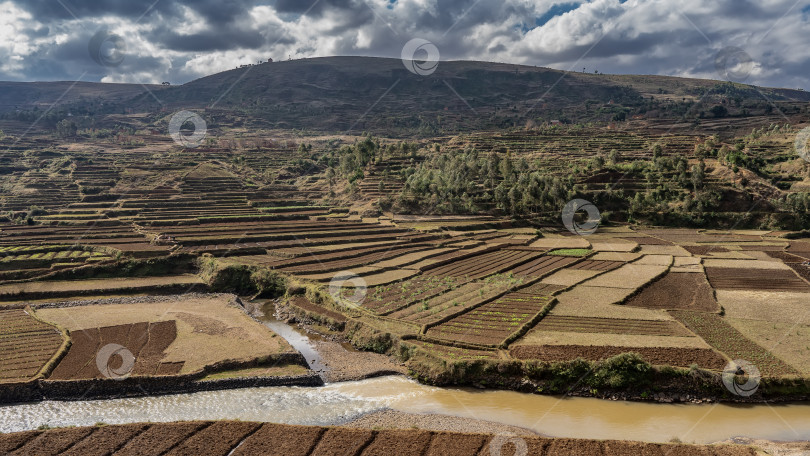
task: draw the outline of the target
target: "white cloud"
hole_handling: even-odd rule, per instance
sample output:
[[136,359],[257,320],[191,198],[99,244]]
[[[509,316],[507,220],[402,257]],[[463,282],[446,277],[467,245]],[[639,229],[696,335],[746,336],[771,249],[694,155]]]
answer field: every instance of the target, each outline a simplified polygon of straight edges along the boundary
[[86,42],[89,33],[105,25],[125,37],[129,54],[119,69],[91,68],[91,77],[120,82],[182,82],[258,60],[344,55],[371,55],[398,58],[402,44],[415,37],[429,39],[438,46],[443,59],[483,60],[521,63],[567,69],[574,65],[604,72],[658,74],[718,78],[713,64],[717,52],[729,45],[741,47],[757,62],[747,83],[793,87],[808,86],[806,74],[810,68],[810,49],[804,44],[810,28],[806,15],[800,11],[810,0],[796,5],[794,0],[591,0],[536,27],[535,20],[548,12],[552,5],[571,2],[564,0],[459,0],[453,1],[423,0],[355,0],[350,8],[346,0],[321,0],[309,14],[277,13],[273,6],[245,1],[244,11],[229,23],[207,13],[196,1],[165,0],[138,24],[132,24],[137,17],[120,17],[107,13],[94,17],[41,19],[28,12],[23,0],[0,2],[0,79],[71,79],[87,70]]

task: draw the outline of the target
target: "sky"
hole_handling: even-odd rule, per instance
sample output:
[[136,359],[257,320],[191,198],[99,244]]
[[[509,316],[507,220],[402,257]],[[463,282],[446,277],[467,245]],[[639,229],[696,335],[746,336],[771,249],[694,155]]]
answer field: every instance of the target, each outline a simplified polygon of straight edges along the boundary
[[81,80],[86,81],[181,84],[203,76],[271,58],[277,60],[338,55],[356,55],[400,58],[405,44],[414,39],[432,42],[441,60],[475,60],[535,65],[565,70],[627,74],[652,74],[734,80],[764,86],[809,89],[810,61],[810,0],[595,0],[582,2],[546,0],[39,0],[0,0],[0,80],[26,81]]

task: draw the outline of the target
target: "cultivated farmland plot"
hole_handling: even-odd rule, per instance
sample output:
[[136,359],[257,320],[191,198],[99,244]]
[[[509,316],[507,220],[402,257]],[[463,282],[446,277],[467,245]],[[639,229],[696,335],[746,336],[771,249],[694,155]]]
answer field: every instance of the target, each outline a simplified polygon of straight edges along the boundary
[[[767,334],[767,325],[780,328],[807,308],[803,295],[810,293],[805,243],[774,241],[767,231],[723,233],[689,230],[612,228],[590,239],[549,232],[545,238],[513,229],[462,230],[465,224],[494,223],[490,220],[447,219],[451,229],[442,229],[441,218],[432,221],[428,232],[398,226],[387,218],[375,221],[315,207],[313,215],[305,205],[269,203],[260,207],[286,219],[243,219],[253,213],[239,195],[224,196],[207,208],[189,203],[202,184],[188,181],[182,189],[153,197],[144,195],[122,202],[121,207],[148,207],[154,214],[139,215],[152,221],[135,229],[125,226],[81,231],[68,225],[49,231],[11,227],[0,234],[0,296],[18,321],[28,321],[21,308],[31,302],[38,317],[68,329],[73,346],[46,375],[58,380],[98,379],[102,374],[91,360],[100,347],[111,342],[127,347],[137,359],[132,373],[139,376],[185,375],[227,361],[253,362],[269,354],[291,353],[292,349],[233,307],[202,300],[192,307],[181,297],[175,304],[157,303],[65,306],[88,298],[201,291],[219,284],[192,272],[118,274],[103,268],[105,276],[96,278],[91,271],[71,280],[72,275],[97,257],[101,268],[110,261],[141,261],[138,253],[112,259],[108,253],[125,245],[124,252],[140,251],[166,259],[209,254],[225,268],[247,268],[248,276],[259,270],[286,277],[300,289],[292,300],[298,309],[357,331],[358,325],[399,339],[431,357],[451,362],[499,360],[571,361],[579,357],[593,361],[635,351],[650,363],[721,370],[730,359],[743,358],[755,363],[766,376],[784,376],[807,372],[799,364],[810,358],[802,348],[810,345],[810,334],[801,327],[781,345]],[[28,334],[4,333],[2,344],[10,350],[0,360],[2,381],[30,380],[55,356],[63,341],[60,331],[44,323],[30,323],[39,329]],[[325,287],[336,278],[358,277],[342,285],[344,299],[361,286],[361,298],[351,310],[331,301]],[[23,269],[27,268],[51,280],[32,280]],[[230,213],[241,218],[231,221],[221,218]]]

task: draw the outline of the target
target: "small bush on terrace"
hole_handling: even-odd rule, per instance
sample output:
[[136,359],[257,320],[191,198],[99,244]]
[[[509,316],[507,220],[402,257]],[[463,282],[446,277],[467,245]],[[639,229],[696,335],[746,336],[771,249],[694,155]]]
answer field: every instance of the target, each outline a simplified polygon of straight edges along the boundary
[[596,387],[627,388],[631,386],[636,387],[644,385],[650,382],[652,371],[652,366],[647,362],[638,353],[624,353],[607,359],[597,364],[587,381],[591,386]]
[[276,298],[284,295],[287,290],[287,281],[283,276],[272,270],[262,268],[255,271],[251,274],[251,280],[255,285],[258,291],[258,297],[263,298]]

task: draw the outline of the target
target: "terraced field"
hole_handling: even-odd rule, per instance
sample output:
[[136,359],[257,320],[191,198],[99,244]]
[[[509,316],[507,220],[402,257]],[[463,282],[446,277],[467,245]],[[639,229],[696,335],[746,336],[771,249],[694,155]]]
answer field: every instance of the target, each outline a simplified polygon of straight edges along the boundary
[[707,267],[706,272],[711,284],[715,289],[736,290],[764,290],[787,291],[810,293],[810,285],[790,270],[777,270]]
[[[33,454],[44,455],[100,455],[104,454],[156,456],[161,455],[261,455],[296,456],[346,454],[366,456],[395,454],[406,456],[486,456],[514,451],[515,446],[510,437],[481,434],[468,434],[415,430],[374,430],[333,427],[297,426],[269,423],[221,421],[217,422],[143,423],[122,425],[57,429],[9,434],[0,434],[0,452],[12,455]],[[698,454],[709,456],[756,456],[753,447],[721,445],[701,446],[678,444],[664,444],[548,438],[523,436],[514,438],[526,448],[527,454],[551,454],[563,456],[596,455],[622,455],[639,454],[682,456]]]
[[146,322],[74,331],[70,335],[73,342],[66,356],[60,362],[49,378],[59,380],[103,378],[110,376],[110,371],[103,373],[98,368],[97,357],[105,346],[112,344],[124,347],[132,356],[133,366],[125,366],[126,360],[119,354],[111,357],[115,359],[102,360],[107,369],[125,374],[145,376],[170,375],[179,373],[183,366],[183,362],[165,363],[161,362],[166,350],[177,338],[177,329],[175,320],[151,323]]
[[798,372],[768,350],[755,343],[726,322],[718,315],[709,313],[686,311],[671,311],[670,313],[690,329],[719,351],[725,353],[733,359],[743,359],[755,364],[762,374],[775,376],[799,374]]
[[428,337],[447,341],[451,343],[456,342],[488,346],[498,346],[505,342],[509,336],[516,333],[546,307],[552,299],[551,294],[559,288],[542,284],[536,284],[507,294],[496,300],[485,304],[428,329],[426,333]]
[[55,356],[64,341],[62,333],[55,327],[42,322],[34,318],[25,309],[11,309],[9,310],[0,310],[0,383],[26,381],[37,375],[47,362]]

